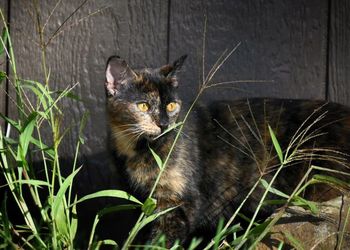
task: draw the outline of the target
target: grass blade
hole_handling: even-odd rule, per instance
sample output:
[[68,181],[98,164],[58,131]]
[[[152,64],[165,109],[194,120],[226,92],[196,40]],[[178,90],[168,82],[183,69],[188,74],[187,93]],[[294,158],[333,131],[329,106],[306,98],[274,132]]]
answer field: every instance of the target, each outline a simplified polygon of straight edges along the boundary
[[144,204],[131,195],[124,191],[120,190],[104,190],[89,194],[81,198],[75,203],[73,204],[77,204],[84,201],[96,198],[106,197],[119,198],[128,200],[136,203],[140,205],[142,205]]
[[[73,244],[73,241],[76,235],[77,230],[78,226],[78,217],[76,207],[76,205],[73,205],[72,208],[71,216],[72,216],[71,220],[69,233],[70,235],[71,244]],[[77,200],[77,197],[76,196],[74,202],[78,201]]]
[[286,231],[282,231],[283,234],[288,240],[293,247],[298,250],[304,250],[304,248],[301,242],[293,236],[290,232]]
[[157,200],[156,200],[153,198],[147,198],[142,207],[142,211],[148,216],[152,214],[156,208],[157,204]]
[[63,201],[65,193],[68,188],[72,183],[75,176],[79,171],[82,168],[80,167],[68,176],[64,181],[60,187],[54,200],[52,206],[52,217],[53,219],[57,218],[58,213],[60,208],[60,206]]
[[269,188],[268,189],[269,185],[266,180],[262,179],[260,181],[264,188],[269,190],[269,192],[270,192],[284,198],[288,199],[289,197],[290,196],[272,187]]
[[22,128],[22,130],[19,139],[19,153],[21,153],[21,158],[16,159],[19,160],[24,159],[27,153],[28,147],[31,140],[35,125],[36,122],[37,112],[32,112],[34,113],[31,113]]
[[91,231],[89,241],[89,249],[95,249],[91,247],[93,246],[93,241],[95,233],[96,228],[102,216],[103,216],[110,213],[115,212],[126,210],[127,210],[135,209],[139,207],[139,205],[126,204],[128,205],[119,205],[105,208],[98,212],[96,216],[95,217]]
[[268,125],[269,131],[273,144],[278,156],[281,163],[283,163],[284,159],[283,158],[283,153],[279,143],[275,135],[275,134],[270,126],[271,125]]
[[161,169],[163,168],[163,163],[161,159],[152,149],[152,148],[149,147],[150,150],[160,170]]
[[143,220],[141,221],[139,225],[136,225],[138,229],[139,230],[140,230],[145,226],[153,221],[159,217],[177,208],[179,206],[175,206],[159,212],[155,214],[153,214],[147,217]]

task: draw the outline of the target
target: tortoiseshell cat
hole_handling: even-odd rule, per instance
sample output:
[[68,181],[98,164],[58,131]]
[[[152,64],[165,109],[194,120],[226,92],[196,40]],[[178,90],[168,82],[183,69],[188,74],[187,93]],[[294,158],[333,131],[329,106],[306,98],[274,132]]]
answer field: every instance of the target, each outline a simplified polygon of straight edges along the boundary
[[[157,187],[154,196],[158,201],[157,210],[163,210],[170,207],[179,206],[175,210],[162,216],[153,227],[151,239],[161,232],[165,233],[170,244],[179,238],[184,243],[192,232],[205,228],[214,228],[219,217],[229,218],[246,196],[261,174],[265,174],[263,179],[270,180],[280,164],[269,133],[268,124],[274,130],[282,149],[286,150],[290,144],[290,149],[283,154],[291,155],[290,161],[278,176],[273,186],[290,195],[309,165],[314,165],[347,170],[346,165],[349,160],[350,148],[350,109],[338,104],[315,101],[268,99],[251,99],[249,100],[218,102],[208,106],[199,106],[195,108],[186,124]],[[116,164],[125,174],[132,189],[143,198],[147,197],[160,171],[149,149],[151,147],[164,161],[177,134],[174,130],[156,139],[163,131],[180,120],[181,100],[177,94],[178,81],[176,75],[186,57],[181,57],[172,64],[153,69],[132,70],[124,60],[115,56],[108,59],[106,74],[106,90],[108,98],[108,111],[112,145],[116,158]],[[244,207],[244,213],[254,212],[265,188],[258,186]],[[316,190],[308,190],[306,196],[317,199],[331,196],[325,187],[320,187]],[[273,206],[264,206],[262,212],[269,213],[273,211]]]

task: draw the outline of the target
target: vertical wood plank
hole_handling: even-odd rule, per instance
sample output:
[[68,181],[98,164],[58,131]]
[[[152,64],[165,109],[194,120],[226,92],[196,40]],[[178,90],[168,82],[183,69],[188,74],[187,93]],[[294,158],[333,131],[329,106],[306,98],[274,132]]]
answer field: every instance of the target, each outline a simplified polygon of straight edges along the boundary
[[335,1],[330,1],[330,12],[329,57],[329,83],[328,98],[333,101],[348,105],[350,106],[350,31],[350,2],[346,0],[339,0]]
[[271,83],[251,83],[230,85],[225,88],[209,89],[204,100],[221,99],[236,99],[242,97],[267,97],[324,99],[325,94],[327,34],[327,0],[298,0],[294,1],[280,0],[275,0],[201,1],[176,0],[171,2],[170,43],[170,58],[173,59],[182,54],[189,53],[189,59],[182,74],[183,92],[185,99],[190,99],[196,92],[201,73],[202,49],[202,41],[204,21],[204,14],[207,14],[206,53],[206,60],[205,67],[207,72],[224,50],[233,48],[238,42],[243,43],[218,72],[214,82],[249,79],[274,81]]
[[[6,89],[7,83],[6,85],[6,80],[3,80],[0,84],[0,113],[5,114],[6,114],[6,106],[7,98]],[[7,18],[8,2],[7,0],[0,0],[0,7],[2,11],[5,16],[5,18]],[[0,70],[6,72],[6,59],[5,54],[0,57]],[[3,134],[5,131],[5,123],[1,117],[0,120],[0,129],[1,127]],[[4,26],[3,25],[2,20],[0,23],[0,30],[2,30]]]

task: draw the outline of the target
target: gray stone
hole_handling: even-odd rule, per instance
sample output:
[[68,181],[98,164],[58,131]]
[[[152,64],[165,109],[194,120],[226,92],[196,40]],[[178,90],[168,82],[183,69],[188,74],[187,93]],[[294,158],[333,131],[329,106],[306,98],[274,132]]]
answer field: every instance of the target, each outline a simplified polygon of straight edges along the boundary
[[[280,220],[273,226],[270,234],[258,245],[257,249],[261,250],[270,249],[277,249],[282,240],[284,244],[283,250],[292,248],[297,249],[322,249],[326,250],[333,249],[350,249],[350,196],[342,196],[326,202],[319,203],[319,213],[315,216],[309,211],[302,208],[293,206],[288,208]],[[276,212],[272,217],[278,213]]]

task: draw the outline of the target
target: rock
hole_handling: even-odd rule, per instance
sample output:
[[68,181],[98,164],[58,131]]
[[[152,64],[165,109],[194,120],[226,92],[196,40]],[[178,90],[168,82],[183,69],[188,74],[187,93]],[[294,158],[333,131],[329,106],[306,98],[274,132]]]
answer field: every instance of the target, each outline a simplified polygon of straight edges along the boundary
[[280,220],[272,228],[271,232],[256,248],[260,250],[277,249],[281,241],[283,241],[284,245],[283,249],[322,249],[326,250],[333,249],[350,249],[350,196],[342,196],[326,202],[319,203],[319,213],[315,216],[309,211],[302,208],[293,206],[288,208]]

